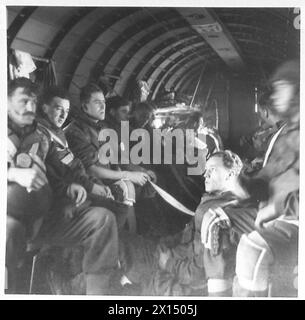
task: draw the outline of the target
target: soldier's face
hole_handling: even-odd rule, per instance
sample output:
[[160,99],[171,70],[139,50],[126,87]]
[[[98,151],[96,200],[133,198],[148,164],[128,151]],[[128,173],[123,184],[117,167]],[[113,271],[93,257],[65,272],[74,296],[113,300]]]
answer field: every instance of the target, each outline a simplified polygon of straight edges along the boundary
[[273,83],[273,92],[270,98],[271,98],[272,104],[272,108],[275,113],[279,115],[284,115],[288,113],[290,107],[291,101],[294,97],[295,91],[295,87],[289,82],[284,80],[280,80]]
[[153,120],[154,120],[154,113],[149,111],[144,110],[140,111],[139,110],[134,113],[134,116],[136,120],[138,127],[142,127],[146,125],[147,124],[151,125]]
[[118,122],[123,121],[127,121],[129,116],[130,110],[130,106],[128,105],[124,106],[122,106],[118,108],[115,112],[115,117]]
[[104,94],[101,92],[95,92],[91,94],[91,96],[89,102],[85,103],[84,107],[84,111],[90,116],[97,120],[104,120],[105,116],[105,101]]
[[259,118],[264,122],[270,126],[272,126],[276,124],[279,119],[277,117],[272,110],[268,110],[268,111],[265,109],[259,108],[258,111]]
[[229,170],[224,166],[222,158],[218,157],[211,157],[206,163],[206,168],[204,176],[205,178],[205,188],[207,192],[224,191],[225,191],[226,185],[229,175]]
[[50,103],[48,104],[44,104],[43,106],[43,110],[46,114],[50,122],[59,128],[62,127],[68,116],[70,107],[70,103],[69,100],[58,97],[54,97]]
[[16,124],[21,127],[32,124],[35,118],[36,114],[37,99],[36,95],[31,95],[25,92],[22,87],[16,89],[8,99],[8,115],[12,121]]

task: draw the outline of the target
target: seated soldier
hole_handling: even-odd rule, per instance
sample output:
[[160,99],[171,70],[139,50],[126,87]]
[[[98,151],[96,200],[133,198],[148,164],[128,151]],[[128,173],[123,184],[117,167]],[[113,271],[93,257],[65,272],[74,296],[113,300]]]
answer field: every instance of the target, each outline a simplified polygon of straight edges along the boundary
[[[156,192],[150,184],[146,184],[143,186],[136,186],[136,213],[138,224],[138,229],[139,233],[146,233],[150,231],[156,235],[156,234],[161,232],[161,225],[165,227],[164,214],[154,198]],[[118,142],[122,149],[127,147],[122,145],[123,143],[121,140],[121,125],[122,121],[128,121],[130,110],[129,102],[118,95],[106,100],[106,117],[104,121],[105,127],[116,130],[119,139]],[[147,130],[152,139],[152,133],[151,122],[153,119],[153,109],[149,103],[141,102],[135,105],[133,115],[133,121],[130,125],[130,131],[139,128]],[[131,172],[143,172],[147,173],[152,181],[156,184],[157,178],[156,173],[152,170],[153,166],[152,162],[153,146],[150,140],[146,142],[143,142],[150,145],[150,154],[151,158],[149,163],[138,165],[133,163],[131,158],[129,164],[125,164],[119,163],[119,167],[123,170],[127,170]],[[131,149],[135,142],[129,141],[129,146]],[[141,138],[145,140],[145,135]]]
[[128,180],[137,185],[144,185],[149,180],[149,176],[145,173],[141,172],[134,172],[114,170],[100,164],[98,160],[98,154],[100,146],[100,142],[98,140],[99,133],[102,128],[102,124],[101,122],[105,117],[105,101],[103,93],[99,87],[93,84],[90,84],[83,88],[80,95],[81,108],[78,112],[75,110],[74,118],[71,124],[65,130],[68,142],[75,155],[80,158],[88,172],[95,177],[106,180],[115,181],[123,179]]
[[142,128],[143,128],[151,132],[152,128],[152,123],[154,119],[154,109],[152,105],[152,104],[145,102],[142,102],[138,103],[133,107],[130,119],[130,124],[133,129]]
[[[130,109],[129,102],[119,96],[115,96],[110,98],[106,102],[106,108],[107,114],[104,122],[107,127],[113,129],[117,132],[119,139],[119,144],[123,144],[120,140],[121,134],[121,121],[129,121]],[[130,126],[130,130],[140,128],[149,130],[150,135],[151,133],[151,128],[147,120],[152,119],[151,113],[152,115],[151,106],[147,103],[143,103],[143,102],[136,105],[134,110],[135,118],[138,122],[129,122]],[[143,172],[147,173],[153,182],[156,182],[156,174],[151,170],[149,168],[150,165],[134,165],[130,159],[130,164],[126,165],[120,163],[120,168],[124,170]],[[137,117],[141,114],[137,110],[142,110],[141,116],[143,113],[147,114],[147,109],[149,106],[149,119],[145,118],[143,122]],[[140,119],[143,120],[143,118]],[[145,168],[148,167],[148,169]]]
[[110,185],[115,182],[119,184],[125,191],[125,199],[132,205],[135,201],[135,192],[133,184],[143,186],[151,178],[146,172],[121,170],[114,170],[110,163],[105,165],[101,164],[99,160],[99,153],[102,142],[98,140],[99,134],[103,126],[102,120],[105,118],[105,99],[102,91],[96,84],[89,84],[81,90],[80,97],[81,106],[80,110],[74,110],[75,112],[74,119],[68,126],[65,131],[68,143],[72,151],[82,162],[87,172],[91,175]]
[[118,262],[118,237],[116,220],[112,212],[105,208],[93,207],[86,201],[87,195],[86,190],[81,186],[69,167],[63,164],[58,158],[54,145],[50,142],[48,133],[43,128],[38,126],[35,120],[37,95],[37,88],[28,78],[19,78],[10,82],[8,88],[8,161],[7,218],[6,251],[6,265],[8,273],[8,292],[16,294],[17,286],[16,280],[19,264],[25,252],[27,240],[38,245],[46,244],[67,247],[84,246],[83,271],[86,277],[86,294],[110,294],[110,280],[117,268]]
[[115,130],[118,134],[120,137],[121,127],[121,121],[127,121],[129,120],[130,110],[130,102],[124,99],[120,96],[114,96],[107,99],[106,100],[106,114],[104,122],[107,126]]
[[68,95],[66,91],[60,87],[51,87],[46,88],[40,100],[39,109],[38,109],[40,116],[38,119],[39,124],[47,130],[55,147],[61,162],[69,166],[84,186],[93,205],[99,206],[107,208],[116,214],[119,230],[124,224],[131,207],[119,201],[115,200],[109,187],[104,185],[98,178],[91,177],[87,174],[81,161],[75,157],[71,150],[70,150],[62,127],[68,115],[70,107],[70,103]]
[[[119,140],[119,146],[123,143],[120,138],[121,138],[121,125],[122,121],[129,121],[130,131],[134,129],[142,128],[148,130],[150,135],[152,133],[148,121],[150,119],[152,120],[153,110],[151,106],[147,103],[140,103],[136,105],[133,113],[134,117],[130,122],[129,120],[130,112],[130,106],[128,101],[119,96],[114,96],[106,100],[106,117],[103,122],[106,128],[110,128],[115,130],[118,136]],[[120,168],[126,170],[133,171],[146,172],[155,183],[156,180],[156,176],[154,172],[150,170],[145,169],[145,165],[134,165],[130,159],[130,163],[126,165],[120,163]],[[145,113],[144,119],[138,117]],[[149,113],[149,118],[146,120],[146,113]]]
[[132,236],[125,235],[129,241],[124,239],[120,241],[120,262],[125,270],[125,274],[132,283],[142,284],[142,293],[150,295],[200,295],[227,296],[231,295],[231,288],[234,275],[236,246],[242,234],[251,232],[254,227],[257,209],[240,181],[240,174],[243,164],[237,155],[229,151],[221,151],[212,154],[206,164],[205,180],[206,190],[192,220],[180,234],[162,240],[158,244],[133,238]]

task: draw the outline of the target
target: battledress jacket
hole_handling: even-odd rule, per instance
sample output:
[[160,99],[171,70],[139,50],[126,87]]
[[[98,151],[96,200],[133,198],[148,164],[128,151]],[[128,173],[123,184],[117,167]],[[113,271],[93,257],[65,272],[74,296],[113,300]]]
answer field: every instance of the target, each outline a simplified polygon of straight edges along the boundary
[[103,185],[102,181],[92,176],[88,175],[83,164],[80,159],[76,158],[73,153],[70,149],[67,142],[66,138],[65,133],[61,128],[55,128],[48,120],[44,118],[39,119],[40,126],[43,126],[49,133],[52,139],[52,141],[58,154],[58,157],[62,163],[66,164],[71,170],[76,180],[86,189],[88,193],[87,198],[87,202],[90,200],[92,206],[104,207],[112,211],[116,216],[118,220],[119,227],[125,223],[126,216],[128,213],[128,206],[118,201],[100,196],[92,194],[92,188],[95,183]]
[[88,176],[82,163],[79,159],[75,157],[69,148],[65,135],[64,131],[60,128],[58,128],[51,124],[48,120],[43,117],[38,119],[40,126],[44,127],[48,132],[57,152],[59,158],[61,162],[65,164],[71,168],[71,171],[75,177],[75,180],[79,182],[85,188],[88,193],[92,191],[93,184],[97,182],[95,178]]
[[[49,183],[40,190],[33,192],[26,192],[25,188],[19,187],[13,183],[8,182],[8,214],[22,220],[30,218],[35,219],[50,211],[50,206],[54,207],[55,203],[58,207],[62,207],[67,202],[71,202],[66,196],[68,186],[72,183],[82,183],[81,179],[66,165],[61,162],[55,147],[51,140],[48,132],[36,122],[29,126],[21,128],[17,126],[8,118],[8,141],[15,145],[15,155],[8,150],[8,167],[13,166],[19,167],[18,162],[18,155],[22,153],[29,153],[33,145],[38,143],[38,148],[35,154],[40,157],[46,166],[46,175]],[[37,203],[34,209],[32,203]]]
[[[252,181],[253,194],[260,192],[254,196],[261,201],[261,206],[273,204],[276,212],[270,212],[269,216],[265,216],[265,222],[264,227],[257,230],[260,234],[268,243],[276,257],[281,257],[290,252],[297,252],[298,234],[299,204],[299,119],[295,116],[296,122],[288,121],[285,125],[275,141],[268,158],[266,164],[258,173]],[[293,258],[289,257],[288,260]]]
[[[69,146],[73,152],[76,157],[80,159],[84,166],[86,170],[93,165],[101,166],[103,165],[99,162],[99,152],[101,144],[99,140],[99,133],[103,127],[103,123],[100,121],[96,121],[85,113],[80,110],[74,112],[73,118],[71,122],[65,129],[65,133]],[[104,165],[102,167],[110,168],[110,165]]]
[[268,185],[269,193],[269,202],[274,202],[276,211],[280,215],[284,215],[287,219],[292,218],[298,218],[299,170],[299,146],[300,140],[299,133],[300,127],[299,120],[292,122],[287,122],[274,144],[265,167],[264,166],[255,179],[261,179]]
[[16,155],[23,152],[28,153],[34,143],[39,143],[37,154],[44,162],[46,166],[46,174],[50,185],[54,194],[58,196],[66,195],[67,187],[73,182],[78,183],[80,182],[69,167],[63,164],[58,157],[56,149],[50,138],[49,133],[36,122],[29,126],[22,128],[17,127],[10,119],[8,123],[9,137],[13,136],[18,138],[19,142],[18,150]]

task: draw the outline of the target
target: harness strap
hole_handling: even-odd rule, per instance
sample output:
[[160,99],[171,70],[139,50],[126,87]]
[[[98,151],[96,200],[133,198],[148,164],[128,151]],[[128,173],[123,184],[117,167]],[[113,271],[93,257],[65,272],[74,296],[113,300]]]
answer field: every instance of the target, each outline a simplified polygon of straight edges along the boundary
[[192,211],[187,208],[181,203],[177,200],[171,195],[167,192],[161,188],[151,181],[149,181],[152,186],[158,193],[162,198],[172,206],[180,211],[192,216],[196,215],[194,214],[196,213]]
[[267,166],[266,165],[272,150],[275,143],[282,130],[283,130],[286,125],[285,123],[274,135],[271,140],[268,146],[268,149],[267,149],[263,163],[263,167]]

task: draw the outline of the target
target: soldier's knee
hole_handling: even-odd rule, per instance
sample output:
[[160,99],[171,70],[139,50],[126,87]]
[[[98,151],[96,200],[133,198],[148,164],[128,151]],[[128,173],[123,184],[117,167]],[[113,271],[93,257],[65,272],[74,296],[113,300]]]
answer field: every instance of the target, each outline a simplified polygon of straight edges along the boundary
[[111,227],[115,225],[116,227],[116,219],[114,213],[108,209],[100,207],[94,207],[91,209],[90,216],[89,214],[91,225],[98,229],[99,228],[107,226]]
[[7,214],[12,217],[19,219],[23,219],[27,217],[39,217],[46,214],[49,210],[51,206],[52,198],[52,192],[49,185],[44,185],[41,189],[37,191],[33,191],[29,193],[26,189],[15,183],[8,184],[7,195]]
[[136,193],[134,184],[129,180],[119,180],[111,186],[112,193],[114,194],[115,199],[129,206],[131,206],[135,203],[136,197]]
[[26,233],[25,228],[22,223],[13,217],[7,216],[6,231],[6,266],[11,268],[16,267],[22,258],[26,248]]
[[239,285],[243,288],[252,291],[264,291],[268,288],[269,272],[270,265],[273,263],[273,255],[270,248],[265,240],[255,231],[250,234],[242,236],[237,249],[236,260],[236,273],[238,280]]
[[6,229],[6,236],[7,240],[9,239],[16,238],[16,237],[20,238],[25,236],[25,228],[22,223],[18,220],[10,216],[7,216]]

